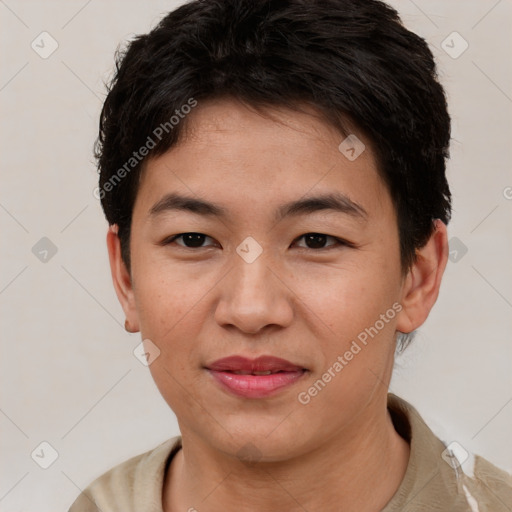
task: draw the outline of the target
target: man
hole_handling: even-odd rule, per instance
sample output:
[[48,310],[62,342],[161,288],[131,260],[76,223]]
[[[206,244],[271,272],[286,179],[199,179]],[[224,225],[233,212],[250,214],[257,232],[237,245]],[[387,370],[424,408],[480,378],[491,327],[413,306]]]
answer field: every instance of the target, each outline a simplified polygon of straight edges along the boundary
[[450,218],[450,191],[444,174],[450,136],[450,120],[432,56],[425,41],[403,27],[395,10],[378,1],[336,0],[275,2],[268,0],[193,1],[168,14],[151,33],[136,38],[118,59],[117,70],[102,111],[97,153],[100,175],[98,194],[110,226],[107,239],[114,286],[126,316],[126,330],[141,333],[152,375],[162,395],[176,415],[182,435],[115,468],[95,481],[77,500],[70,511],[304,511],[507,511],[512,501],[510,477],[481,458],[475,460],[473,475],[465,475],[456,457],[427,427],[413,407],[388,392],[396,347],[403,350],[436,302],[448,254],[446,226]]

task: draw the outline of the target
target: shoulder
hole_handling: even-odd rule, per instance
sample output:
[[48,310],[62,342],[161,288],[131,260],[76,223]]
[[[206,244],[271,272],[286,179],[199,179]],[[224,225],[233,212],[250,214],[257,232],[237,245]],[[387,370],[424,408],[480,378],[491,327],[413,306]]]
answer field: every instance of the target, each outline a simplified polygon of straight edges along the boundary
[[477,455],[474,458],[474,464],[472,474],[465,475],[463,488],[469,504],[474,500],[479,506],[481,511],[489,511],[496,512],[501,511],[506,512],[510,510],[508,507],[512,504],[512,475],[497,467],[490,462]]
[[473,512],[511,512],[509,507],[512,502],[512,476],[483,458],[468,452],[455,442],[447,444],[434,434],[414,407],[404,400],[390,393],[388,397],[388,406],[396,431],[410,443],[410,454],[409,463],[401,485],[385,509],[385,512],[400,512],[412,510],[416,512],[428,511]]
[[108,512],[121,511],[126,512],[140,510],[142,506],[147,512],[161,512],[162,508],[161,500],[164,476],[168,461],[181,447],[181,436],[176,436],[159,445],[152,450],[134,457],[114,467],[92,482],[79,496],[70,508],[68,512]]

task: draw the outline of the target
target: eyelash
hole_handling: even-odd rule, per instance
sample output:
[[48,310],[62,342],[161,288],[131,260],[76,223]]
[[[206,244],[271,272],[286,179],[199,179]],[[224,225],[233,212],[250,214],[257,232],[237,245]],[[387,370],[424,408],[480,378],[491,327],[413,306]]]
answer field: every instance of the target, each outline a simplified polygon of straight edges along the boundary
[[[344,246],[352,248],[356,248],[356,245],[346,240],[326,234],[314,232],[308,232],[296,238],[293,243],[295,243],[301,239],[309,235],[316,235],[328,238],[334,240],[336,243],[328,246],[315,249],[307,247],[299,247],[299,249],[304,249],[313,251],[317,252],[321,251],[325,251],[334,248]],[[162,243],[162,245],[169,245],[185,235],[200,235],[210,239],[215,240],[207,235],[202,233],[194,232],[185,232],[187,233],[182,233],[166,238]],[[197,249],[202,249],[213,246],[188,247],[184,245],[176,244],[183,248],[192,250]]]

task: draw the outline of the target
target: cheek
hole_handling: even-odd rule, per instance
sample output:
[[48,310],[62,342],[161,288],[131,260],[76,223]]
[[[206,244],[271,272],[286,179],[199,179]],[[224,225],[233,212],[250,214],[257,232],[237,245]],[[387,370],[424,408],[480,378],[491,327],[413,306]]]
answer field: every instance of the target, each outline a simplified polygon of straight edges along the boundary
[[147,275],[143,286],[139,287],[137,296],[141,334],[144,339],[150,338],[160,349],[159,357],[151,364],[149,368],[155,383],[168,404],[175,412],[185,415],[200,412],[196,410],[198,406],[191,393],[195,382],[201,373],[200,364],[203,355],[199,343],[208,306],[204,298],[205,293],[200,280],[191,280],[186,277],[175,279],[176,273],[168,273],[174,278],[154,277]]
[[167,335],[179,328],[180,324],[187,318],[204,297],[207,290],[213,286],[214,281],[209,285],[208,279],[197,269],[187,269],[167,260],[163,257],[140,257],[134,267],[135,297],[142,335],[149,337],[153,336],[165,342]]
[[309,310],[312,322],[324,326],[325,334],[344,340],[357,335],[364,328],[374,324],[381,314],[391,307],[398,296],[399,267],[375,255],[367,254],[364,258],[349,264],[320,267],[303,273],[297,272],[291,281],[298,298],[298,304],[303,303],[305,312]]
[[171,262],[164,252],[158,255],[139,255],[138,266],[134,266],[135,298],[142,338],[148,338],[155,342],[161,351],[159,362],[169,370],[184,378],[186,372],[194,371],[201,359],[200,340],[204,340],[205,322],[213,316],[212,294],[218,293],[218,288],[222,283],[222,269],[208,269],[203,265],[196,265]]
[[308,418],[318,430],[325,429],[325,423],[339,424],[350,421],[381,385],[385,381],[393,351],[393,343],[395,331],[396,311],[393,306],[398,296],[392,275],[380,273],[381,278],[377,280],[374,274],[367,272],[367,268],[358,273],[354,271],[345,275],[332,273],[330,279],[320,286],[311,287],[307,307],[316,314],[311,316],[311,325],[318,325],[317,350],[322,352],[322,364],[318,366],[306,385],[301,389],[304,399],[310,401],[307,405]]

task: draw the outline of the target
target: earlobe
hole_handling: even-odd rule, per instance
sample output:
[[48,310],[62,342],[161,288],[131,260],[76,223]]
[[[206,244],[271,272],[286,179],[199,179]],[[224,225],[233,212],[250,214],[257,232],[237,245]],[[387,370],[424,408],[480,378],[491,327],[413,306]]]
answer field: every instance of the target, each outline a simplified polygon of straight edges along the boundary
[[121,246],[118,234],[118,225],[110,225],[106,238],[110,264],[111,273],[114,287],[119,301],[126,315],[125,328],[127,325],[131,328],[127,332],[139,332],[139,326],[138,317],[136,309],[131,276],[121,256]]
[[435,229],[427,243],[421,248],[416,251],[416,260],[409,270],[403,285],[401,304],[403,308],[398,317],[396,329],[401,332],[408,333],[416,329],[424,323],[437,299],[443,274],[448,260],[448,243],[446,226],[440,219],[435,219]]

